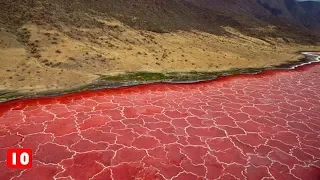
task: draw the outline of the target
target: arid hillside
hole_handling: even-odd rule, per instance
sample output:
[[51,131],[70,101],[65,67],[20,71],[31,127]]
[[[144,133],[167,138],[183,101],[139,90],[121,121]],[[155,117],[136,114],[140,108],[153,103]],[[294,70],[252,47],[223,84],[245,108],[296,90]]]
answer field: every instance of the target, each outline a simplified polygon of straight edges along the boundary
[[306,28],[315,32],[320,30],[320,2],[312,1],[281,0],[245,0],[247,1],[239,0],[184,0],[203,8],[214,9],[220,11],[226,10],[224,14],[230,13],[231,14],[245,14],[251,18],[256,18],[267,22],[271,24],[277,24],[283,22],[289,23],[293,25],[300,26],[300,28]]
[[68,89],[90,83],[103,75],[116,75],[131,72],[209,72],[222,71],[234,68],[265,67],[281,64],[301,58],[296,52],[302,50],[319,50],[319,36],[317,32],[291,20],[286,17],[270,16],[258,16],[253,12],[266,11],[262,6],[251,6],[253,2],[241,4],[245,11],[237,10],[238,6],[223,5],[224,8],[213,8],[185,0],[97,0],[93,1],[81,0],[64,1],[60,0],[0,0],[0,90],[4,91],[13,90],[33,92],[62,89]]

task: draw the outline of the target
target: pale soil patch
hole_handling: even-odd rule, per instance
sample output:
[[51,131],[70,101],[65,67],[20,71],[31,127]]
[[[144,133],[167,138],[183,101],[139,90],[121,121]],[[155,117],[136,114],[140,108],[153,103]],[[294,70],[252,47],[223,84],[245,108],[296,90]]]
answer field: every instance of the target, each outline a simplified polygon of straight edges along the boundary
[[196,31],[182,31],[167,33],[157,33],[133,29],[115,20],[103,20],[108,28],[98,29],[63,28],[59,30],[52,28],[30,24],[23,26],[28,35],[27,42],[22,42],[20,38],[1,29],[0,36],[0,90],[41,91],[48,90],[67,89],[90,83],[102,75],[116,75],[121,73],[145,71],[152,72],[182,72],[199,71],[207,72],[227,70],[232,68],[263,67],[280,64],[302,58],[296,52],[300,50],[319,50],[318,46],[307,46],[286,42],[282,39],[259,39],[246,36],[229,27],[224,27],[230,34],[226,36],[217,36],[212,34]]

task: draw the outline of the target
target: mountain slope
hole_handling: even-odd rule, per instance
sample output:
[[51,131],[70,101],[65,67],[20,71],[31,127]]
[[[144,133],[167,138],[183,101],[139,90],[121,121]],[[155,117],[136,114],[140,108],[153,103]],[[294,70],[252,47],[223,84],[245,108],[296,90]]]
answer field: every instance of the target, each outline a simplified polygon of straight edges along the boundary
[[304,26],[315,31],[319,31],[318,27],[320,23],[319,22],[319,16],[317,16],[320,12],[319,8],[320,2],[312,2],[308,1],[302,2],[298,2],[295,0],[272,0],[274,1],[266,0],[208,0],[184,0],[203,8],[208,8],[226,12],[227,13],[237,15],[241,14],[251,16],[250,18],[253,19],[254,17],[269,22],[267,23],[276,24],[280,21],[281,22],[286,21],[286,23],[293,23],[301,27]]
[[116,75],[121,73],[142,71],[159,72],[221,71],[234,68],[263,67],[284,63],[300,58],[294,52],[301,50],[316,50],[319,46],[319,35],[315,32],[294,21],[294,16],[287,10],[280,15],[277,10],[284,7],[284,1],[279,0],[273,4],[266,1],[257,2],[252,0],[241,1],[235,0],[201,0],[197,1],[185,0],[97,0],[93,1],[81,0],[73,0],[69,1],[61,0],[0,0],[0,61],[2,65],[0,72],[0,90],[44,91],[77,87],[94,81],[102,75]]
[[305,20],[305,25],[310,28],[319,30],[320,28],[320,2],[310,1],[302,1],[304,2],[299,2],[300,6],[303,7],[306,13],[307,14]]

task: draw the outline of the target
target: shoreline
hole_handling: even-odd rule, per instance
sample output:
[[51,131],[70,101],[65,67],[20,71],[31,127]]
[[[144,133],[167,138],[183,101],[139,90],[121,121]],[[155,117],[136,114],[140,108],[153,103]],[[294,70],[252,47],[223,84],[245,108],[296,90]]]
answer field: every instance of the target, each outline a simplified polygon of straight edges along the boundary
[[84,86],[81,86],[74,88],[62,90],[56,90],[45,91],[34,93],[11,91],[0,90],[0,103],[8,102],[18,100],[41,98],[66,95],[87,91],[91,91],[105,89],[113,89],[117,88],[160,83],[175,84],[185,84],[196,83],[215,80],[219,79],[223,77],[227,77],[237,75],[251,74],[252,75],[259,74],[265,71],[272,70],[292,70],[305,65],[316,63],[320,62],[320,51],[300,51],[296,53],[306,56],[300,60],[276,66],[267,67],[263,68],[237,68],[224,71],[214,72],[200,72],[178,73],[171,73],[171,74],[144,72],[129,73],[124,75],[116,76],[102,76],[95,81]]

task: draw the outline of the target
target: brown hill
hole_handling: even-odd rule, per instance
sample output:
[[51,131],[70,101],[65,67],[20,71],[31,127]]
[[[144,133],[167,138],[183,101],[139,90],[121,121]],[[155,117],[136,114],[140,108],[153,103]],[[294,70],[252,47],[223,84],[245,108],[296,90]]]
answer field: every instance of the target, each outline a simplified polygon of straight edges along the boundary
[[[308,16],[305,9],[293,0],[278,0],[274,1],[258,0],[249,0],[245,1],[235,0],[159,0],[150,1],[142,0],[121,0],[117,1],[111,0],[97,0],[93,1],[77,0],[68,1],[56,0],[46,0],[42,1],[32,0],[19,0],[7,1],[1,0],[1,14],[0,21],[2,25],[9,27],[19,27],[27,22],[35,23],[40,25],[45,24],[58,28],[62,25],[89,28],[96,27],[101,28],[104,23],[97,21],[98,17],[114,17],[130,27],[159,32],[168,32],[176,30],[185,30],[196,29],[212,33],[223,33],[221,26],[230,26],[240,30],[245,33],[259,34],[259,37],[266,36],[288,37],[301,42],[313,40],[316,36],[307,29],[301,27],[300,19],[303,19],[303,15]],[[265,27],[271,24],[276,26],[276,32],[274,28],[270,31]],[[251,28],[263,27],[265,32],[257,32],[257,28],[251,31]]]
[[[257,67],[265,67],[297,59],[296,50],[314,50],[318,48],[319,36],[315,31],[302,26],[288,8],[284,12],[282,0],[272,4],[268,1],[208,0],[195,1],[187,0],[97,0],[93,1],[81,0],[66,1],[62,0],[0,0],[0,61],[2,65],[0,72],[0,89],[9,90],[41,91],[51,89],[60,89],[69,88],[89,83],[103,75],[112,75],[121,73],[143,71],[160,72],[220,71],[234,68]],[[282,13],[277,13],[280,8]]]
[[203,8],[217,9],[215,10],[225,11],[225,13],[231,12],[233,14],[246,14],[247,16],[251,16],[251,18],[257,18],[265,21],[272,24],[276,23],[278,21],[287,21],[287,23],[292,23],[298,26],[307,28],[315,31],[319,31],[319,24],[320,2],[310,1],[304,1],[300,2],[295,0],[245,0],[247,1],[239,0],[184,0]]

